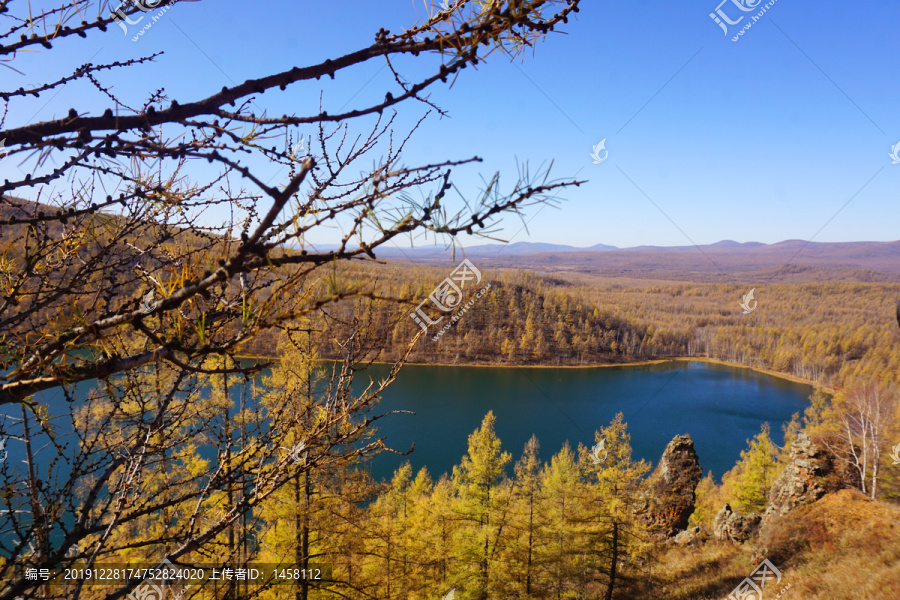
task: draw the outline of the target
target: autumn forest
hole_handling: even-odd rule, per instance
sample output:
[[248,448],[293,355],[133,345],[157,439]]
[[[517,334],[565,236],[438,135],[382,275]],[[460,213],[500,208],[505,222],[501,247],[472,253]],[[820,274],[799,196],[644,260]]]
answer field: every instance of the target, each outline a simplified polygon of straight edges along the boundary
[[[853,6],[816,15],[836,31],[809,31],[808,13],[781,2],[784,29],[764,12],[723,42],[754,3],[723,3],[708,14],[667,3],[587,3],[580,0],[487,0],[297,3],[53,0],[0,2],[0,600],[762,600],[894,600],[900,579],[900,252],[893,219],[900,142],[886,143],[897,93],[890,93],[897,54],[861,42],[890,38],[889,23]],[[635,396],[605,383],[581,384],[582,437],[568,442],[538,396],[518,438],[510,441],[499,393],[454,390],[456,405],[435,402],[435,372],[467,371],[521,378],[530,373],[655,376],[665,360],[699,371],[727,371],[748,409],[707,378],[711,408],[686,409],[672,393],[664,435],[635,422]],[[415,412],[389,402],[411,364],[431,378],[409,387],[435,411],[409,428],[448,451],[445,470],[386,440],[388,425]],[[816,137],[840,141],[841,161],[812,156]],[[499,377],[515,415],[525,412],[525,396]],[[376,461],[389,458],[392,474],[374,476]],[[766,69],[734,69],[746,49],[745,59]],[[740,137],[720,134],[752,119]]]

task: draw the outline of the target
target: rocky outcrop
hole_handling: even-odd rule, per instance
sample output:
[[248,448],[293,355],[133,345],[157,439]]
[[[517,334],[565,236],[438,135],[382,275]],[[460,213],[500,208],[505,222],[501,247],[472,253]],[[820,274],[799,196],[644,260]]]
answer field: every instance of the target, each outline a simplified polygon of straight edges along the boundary
[[823,443],[814,441],[806,433],[800,432],[791,447],[791,461],[770,489],[767,506],[763,518],[764,525],[798,506],[812,503],[829,493],[860,484],[858,480]]
[[647,481],[647,486],[635,515],[646,522],[654,539],[668,539],[687,528],[689,518],[695,507],[695,490],[703,475],[690,435],[678,435],[667,446],[656,469]]
[[749,514],[743,515],[732,510],[729,504],[725,504],[715,517],[713,529],[713,537],[720,541],[726,541],[734,543],[742,543],[748,540],[758,531],[762,517],[758,514]]
[[706,541],[708,539],[708,535],[698,526],[696,526],[679,533],[673,538],[673,542],[678,545],[687,546],[699,544]]

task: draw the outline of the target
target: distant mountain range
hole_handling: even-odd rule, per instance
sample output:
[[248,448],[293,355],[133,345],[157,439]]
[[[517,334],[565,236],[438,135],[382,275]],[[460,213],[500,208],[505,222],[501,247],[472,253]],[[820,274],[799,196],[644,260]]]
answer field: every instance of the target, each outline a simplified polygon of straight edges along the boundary
[[[507,244],[485,244],[456,249],[456,262],[464,256],[484,268],[521,268],[546,273],[561,273],[568,272],[609,277],[695,281],[827,281],[900,282],[900,242],[850,242],[830,243],[789,240],[771,244],[725,240],[713,244],[664,247],[654,246],[641,246],[624,249],[609,245],[599,244],[586,248],[557,244],[522,242]],[[375,251],[379,259],[435,264],[451,262],[451,250],[443,247],[431,246],[405,248],[384,246]],[[318,251],[331,249],[319,246]]]
[[[463,253],[467,256],[490,256],[498,254],[513,255],[570,252],[599,252],[623,250],[646,250],[650,249],[669,250],[696,250],[699,246],[642,246],[623,248],[605,244],[598,244],[588,247],[577,247],[568,245],[537,242],[517,242],[506,244],[483,244],[461,248],[457,248],[457,254]],[[451,251],[443,246],[425,246],[409,248],[394,246],[382,246],[379,250],[379,254],[387,255],[415,256],[419,258],[442,258],[450,255]],[[750,242],[742,243],[730,240],[724,240],[698,248],[735,247],[753,247],[766,245],[758,242]],[[316,250],[325,251],[336,249],[337,245],[317,245]]]
[[[542,253],[582,252],[596,252],[620,250],[615,246],[600,244],[584,248],[558,244],[525,242],[516,242],[508,244],[486,244],[457,248],[457,254],[463,253],[467,256],[492,256],[497,254],[516,255],[528,255]],[[443,246],[425,246],[410,248],[391,246],[382,246],[378,252],[386,257],[391,256],[414,256],[418,258],[437,259],[449,256],[451,251]]]

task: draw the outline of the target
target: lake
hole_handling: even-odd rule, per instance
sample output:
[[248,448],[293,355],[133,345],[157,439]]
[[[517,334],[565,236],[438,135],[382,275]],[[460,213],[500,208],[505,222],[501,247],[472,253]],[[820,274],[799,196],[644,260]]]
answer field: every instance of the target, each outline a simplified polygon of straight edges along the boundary
[[[645,458],[655,465],[668,442],[676,435],[687,433],[693,438],[704,474],[711,469],[717,478],[733,466],[750,438],[759,432],[762,422],[770,423],[775,443],[783,443],[781,424],[806,408],[812,387],[741,368],[698,362],[676,361],[649,365],[585,368],[530,368],[458,367],[409,365],[403,368],[375,411],[406,410],[416,413],[393,415],[376,422],[389,447],[405,452],[415,442],[415,451],[405,458],[388,452],[373,459],[369,467],[376,478],[388,478],[405,459],[417,470],[426,465],[434,478],[452,469],[467,451],[467,439],[491,409],[497,417],[496,430],[505,448],[517,460],[531,434],[539,436],[542,459],[549,459],[567,440],[573,447],[594,445],[594,431],[607,424],[622,410],[630,432],[635,458]],[[40,395],[55,416],[69,411],[60,390],[50,390]],[[353,388],[360,391],[370,377],[377,380],[388,374],[388,365],[376,365],[358,374]],[[24,459],[23,444],[11,438],[5,448],[13,465]],[[74,398],[84,398],[95,382],[82,382],[75,387]],[[6,407],[0,413],[18,414],[19,410]],[[71,429],[63,425],[61,434]]]
[[[692,436],[704,474],[712,470],[717,479],[734,466],[747,442],[768,421],[774,442],[783,444],[781,425],[806,408],[813,387],[745,369],[701,362],[676,361],[649,365],[587,368],[521,368],[406,366],[385,394],[378,410],[411,410],[416,415],[393,415],[378,421],[379,433],[393,449],[404,451],[415,441],[415,451],[406,458],[389,453],[375,458],[370,468],[376,478],[388,477],[405,460],[409,460],[415,470],[426,466],[434,478],[452,469],[467,451],[467,436],[478,427],[487,411],[493,410],[497,418],[496,430],[505,448],[517,461],[529,436],[536,434],[541,444],[541,457],[546,461],[568,441],[574,449],[579,444],[594,445],[594,431],[609,424],[619,410],[624,414],[636,459],[645,458],[655,466],[667,444],[675,435],[688,433]],[[387,366],[373,366],[370,375],[376,379],[387,373]]]
[[[679,361],[648,365],[595,368],[521,368],[406,366],[385,394],[375,413],[401,409],[416,413],[393,415],[378,421],[379,433],[393,449],[405,451],[415,442],[415,451],[407,457],[385,452],[366,465],[377,479],[388,478],[403,461],[409,460],[415,470],[426,466],[434,478],[452,469],[467,451],[467,437],[479,426],[485,414],[492,409],[497,417],[496,429],[505,449],[518,459],[527,440],[535,433],[541,442],[541,457],[546,461],[568,441],[574,449],[580,443],[593,446],[595,430],[610,423],[618,411],[623,412],[631,437],[634,458],[657,463],[667,443],[676,435],[688,433],[693,439],[704,473],[711,470],[718,479],[736,463],[749,438],[758,433],[763,422],[769,422],[775,443],[783,443],[781,425],[807,406],[812,387],[744,369],[707,363]],[[15,428],[17,407],[8,406],[0,410],[0,437],[4,438],[2,469],[21,468],[25,448],[20,438],[8,437]],[[60,390],[49,390],[40,395],[54,416],[64,415],[70,409]],[[377,380],[387,375],[388,365],[378,365],[358,374],[353,386],[359,392],[370,377]],[[71,392],[75,405],[88,394],[95,382],[81,382]],[[70,426],[58,423],[59,441],[73,443]],[[50,457],[41,451],[37,461],[41,470]],[[46,445],[45,435],[34,438],[36,449]],[[57,464],[58,474],[65,476],[68,467]],[[8,526],[0,519],[0,531]],[[68,512],[62,519],[72,521]]]

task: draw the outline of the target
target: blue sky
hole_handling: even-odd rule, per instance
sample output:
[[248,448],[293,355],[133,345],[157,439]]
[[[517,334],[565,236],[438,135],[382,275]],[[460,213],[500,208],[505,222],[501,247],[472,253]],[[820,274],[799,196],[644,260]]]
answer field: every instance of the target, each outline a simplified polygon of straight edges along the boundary
[[[565,193],[566,200],[557,208],[530,209],[527,232],[516,217],[506,220],[502,237],[512,241],[536,241],[585,246],[602,243],[620,246],[705,244],[725,239],[771,243],[786,239],[840,241],[900,239],[900,213],[897,209],[900,169],[887,155],[900,139],[900,54],[896,50],[896,23],[900,21],[900,6],[866,1],[805,3],[779,0],[735,43],[709,18],[718,1],[583,1],[579,16],[565,27],[566,34],[551,35],[523,64],[495,55],[476,71],[467,68],[454,85],[433,87],[431,97],[451,118],[430,118],[409,142],[407,164],[480,155],[486,162],[454,172],[454,184],[471,196],[484,176],[499,170],[503,181],[512,182],[517,161],[536,168],[553,160],[555,176],[587,179],[589,183]],[[395,0],[332,2],[206,0],[175,5],[134,43],[117,28],[59,43],[53,52],[20,55],[13,64],[26,75],[1,70],[3,88],[49,79],[86,62],[103,63],[163,51],[155,63],[104,76],[125,99],[138,104],[150,90],[165,87],[170,96],[185,100],[203,97],[225,85],[338,56],[372,43],[379,26],[396,31],[419,20],[424,10],[423,1]],[[255,103],[276,113],[314,111],[321,90],[326,111],[363,105],[398,89],[382,62],[373,61],[329,81],[262,95]],[[7,127],[62,116],[70,106],[95,108],[97,115],[108,105],[86,86],[80,85],[55,96],[12,105]],[[426,111],[421,104],[407,104],[397,124],[401,132]],[[398,61],[410,78],[439,60],[430,56],[418,61]],[[605,137],[609,156],[603,164],[592,164],[591,147]],[[756,12],[742,12],[729,0],[720,8],[733,19],[746,15],[733,34]],[[312,241],[329,242],[340,236],[332,230],[315,235]],[[281,175],[272,165],[261,165],[262,172]],[[0,177],[13,167],[3,164]]]

